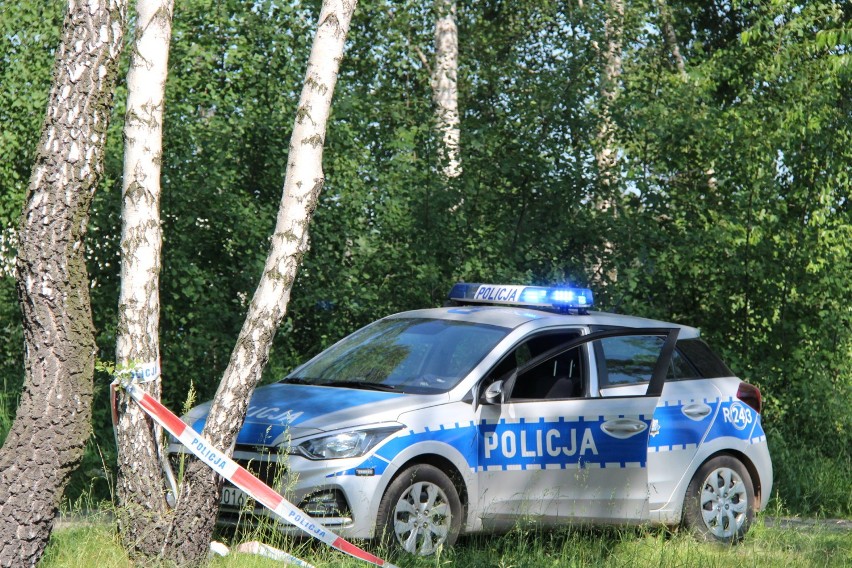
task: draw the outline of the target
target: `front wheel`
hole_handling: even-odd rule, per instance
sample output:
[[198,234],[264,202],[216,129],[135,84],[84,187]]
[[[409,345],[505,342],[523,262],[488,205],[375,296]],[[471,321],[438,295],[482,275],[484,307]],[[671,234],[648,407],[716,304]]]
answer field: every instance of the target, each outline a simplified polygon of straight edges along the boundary
[[684,524],[702,539],[732,543],[740,541],[747,532],[753,517],[754,490],[751,478],[743,464],[732,456],[722,455],[711,459],[701,466],[688,486],[684,506]]
[[427,464],[418,464],[404,470],[389,486],[380,503],[377,516],[377,532],[411,554],[426,556],[433,554],[442,546],[451,546],[457,539],[461,525],[462,506],[456,489],[449,477],[442,470]]

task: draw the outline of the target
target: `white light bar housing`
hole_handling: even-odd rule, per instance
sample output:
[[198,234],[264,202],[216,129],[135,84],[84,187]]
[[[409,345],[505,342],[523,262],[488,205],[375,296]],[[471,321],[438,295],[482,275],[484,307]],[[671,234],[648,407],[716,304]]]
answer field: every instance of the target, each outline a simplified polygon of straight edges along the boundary
[[553,287],[472,283],[456,283],[449,294],[449,301],[461,304],[477,304],[475,303],[535,307],[567,312],[574,311],[581,313],[587,312],[594,304],[592,291],[587,288],[564,286],[557,286]]

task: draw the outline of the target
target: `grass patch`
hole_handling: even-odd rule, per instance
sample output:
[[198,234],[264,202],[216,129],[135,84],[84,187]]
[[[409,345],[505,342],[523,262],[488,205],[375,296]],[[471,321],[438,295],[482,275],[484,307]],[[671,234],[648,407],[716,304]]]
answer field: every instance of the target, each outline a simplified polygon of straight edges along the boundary
[[789,447],[780,438],[771,443],[771,452],[774,468],[774,481],[773,494],[776,500],[780,497],[785,508],[798,515],[831,518],[852,518],[852,456],[848,449],[840,447],[834,455],[827,456],[817,449],[810,447]]
[[[810,566],[843,567],[852,566],[852,534],[817,527],[805,530],[768,527],[758,520],[743,543],[734,547],[698,542],[688,534],[647,527],[632,528],[570,529],[546,530],[535,527],[519,527],[505,535],[479,535],[462,538],[456,546],[430,558],[412,557],[365,544],[370,551],[402,567],[417,568],[466,567],[519,568],[568,568],[594,566],[631,568],[635,566],[725,568],[733,566],[800,567]],[[79,566],[96,566],[100,568],[122,568],[130,566],[112,525],[102,524],[61,529],[54,532],[41,568],[75,568]],[[320,568],[361,567],[368,565],[312,541],[292,540],[276,532],[267,535],[265,542],[286,550]],[[271,568],[282,564],[266,559],[248,555],[233,555],[228,557],[211,559],[209,568]],[[264,536],[254,533],[233,535],[240,540]]]
[[133,567],[120,543],[115,526],[109,524],[82,524],[78,526],[54,530],[45,553],[39,566],[43,568],[48,567],[79,567],[88,566],[102,568],[129,568]]

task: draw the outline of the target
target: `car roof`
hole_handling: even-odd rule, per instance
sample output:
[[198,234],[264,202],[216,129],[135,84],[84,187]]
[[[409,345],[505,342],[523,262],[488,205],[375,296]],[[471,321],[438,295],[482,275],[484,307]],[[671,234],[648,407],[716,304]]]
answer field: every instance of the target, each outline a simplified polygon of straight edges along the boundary
[[480,306],[476,305],[415,310],[394,314],[387,318],[406,318],[441,319],[491,325],[513,329],[530,322],[536,322],[535,327],[568,326],[601,327],[653,328],[678,328],[680,339],[699,337],[700,332],[697,328],[664,321],[612,313],[592,311],[584,315],[562,314],[521,307],[489,306]]

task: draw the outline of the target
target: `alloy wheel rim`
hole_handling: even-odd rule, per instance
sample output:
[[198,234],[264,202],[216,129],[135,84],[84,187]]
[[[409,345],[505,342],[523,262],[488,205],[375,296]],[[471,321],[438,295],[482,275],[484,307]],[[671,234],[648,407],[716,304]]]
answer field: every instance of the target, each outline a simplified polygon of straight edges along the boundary
[[416,482],[404,491],[397,503],[394,510],[393,523],[395,535],[404,550],[412,554],[427,555],[432,554],[447,539],[452,521],[450,505],[446,495],[440,487],[430,482]]
[[700,505],[703,522],[712,535],[721,539],[730,539],[736,536],[747,519],[748,497],[745,485],[740,475],[731,468],[723,467],[711,472],[704,481],[700,497]]

